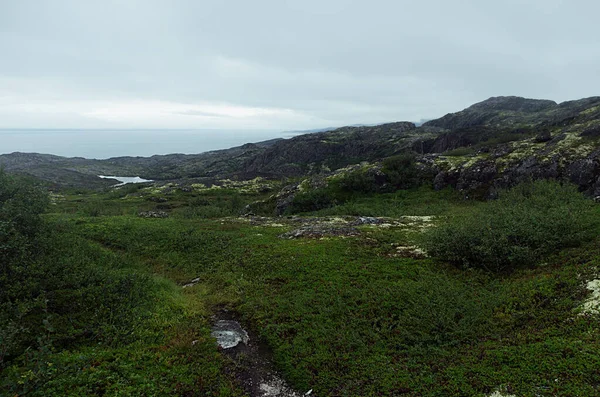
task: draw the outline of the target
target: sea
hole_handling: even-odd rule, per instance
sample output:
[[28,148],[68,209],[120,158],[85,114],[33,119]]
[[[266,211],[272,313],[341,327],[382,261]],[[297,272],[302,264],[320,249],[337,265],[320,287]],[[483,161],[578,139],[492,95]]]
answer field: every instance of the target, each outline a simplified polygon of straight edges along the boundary
[[224,149],[252,142],[256,142],[278,138],[287,138],[290,134],[272,130],[225,130],[203,129],[0,129],[0,154],[16,152],[32,152],[57,155],[68,157],[83,157],[91,159],[102,159],[123,156],[147,156],[176,153],[193,154],[220,149]]

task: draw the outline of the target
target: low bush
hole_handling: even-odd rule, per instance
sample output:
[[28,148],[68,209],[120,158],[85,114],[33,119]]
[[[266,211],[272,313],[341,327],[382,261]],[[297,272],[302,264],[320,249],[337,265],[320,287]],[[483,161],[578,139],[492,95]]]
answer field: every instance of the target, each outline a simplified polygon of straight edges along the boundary
[[376,173],[369,169],[365,170],[359,169],[346,174],[342,177],[331,182],[333,189],[342,193],[371,193],[379,191],[385,182],[385,178],[382,174],[379,178]]
[[331,189],[322,188],[300,193],[295,196],[290,206],[286,210],[286,212],[292,214],[296,213],[317,211],[323,209],[335,206],[336,202],[334,194]]
[[98,248],[65,230],[58,232],[57,225],[48,225],[41,216],[48,204],[47,194],[30,182],[0,173],[0,325],[0,372],[13,360],[27,356],[28,352],[49,350],[56,347],[71,346],[75,343],[90,342],[109,344],[127,342],[134,338],[134,331],[144,323],[140,320],[148,315],[152,302],[151,282],[149,277],[121,269],[121,263],[115,255]]
[[481,268],[496,272],[511,270],[517,267],[531,265],[546,255],[563,248],[576,246],[594,236],[596,222],[593,217],[594,203],[577,191],[575,186],[549,181],[537,181],[521,184],[509,190],[500,192],[497,200],[485,203],[466,213],[449,218],[445,223],[424,234],[422,243],[429,253],[441,259],[464,267]]
[[448,152],[442,153],[446,156],[458,157],[463,156],[474,154],[476,152],[475,148],[471,147],[460,147],[455,149],[447,151]]
[[402,154],[387,158],[383,162],[382,170],[386,176],[390,184],[397,189],[407,189],[420,185],[423,179],[423,175],[416,165],[416,160],[414,154],[409,153]]

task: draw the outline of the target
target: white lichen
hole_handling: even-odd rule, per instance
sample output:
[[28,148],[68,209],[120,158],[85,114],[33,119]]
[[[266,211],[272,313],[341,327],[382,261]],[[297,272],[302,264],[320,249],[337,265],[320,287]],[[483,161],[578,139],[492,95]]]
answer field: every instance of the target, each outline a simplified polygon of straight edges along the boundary
[[489,395],[488,397],[516,397],[516,395],[508,394],[504,394],[499,391],[495,391],[495,392]]
[[591,294],[586,301],[584,301],[580,308],[581,310],[580,314],[585,315],[593,315],[600,314],[600,279],[596,279],[588,282],[586,288],[591,291]]

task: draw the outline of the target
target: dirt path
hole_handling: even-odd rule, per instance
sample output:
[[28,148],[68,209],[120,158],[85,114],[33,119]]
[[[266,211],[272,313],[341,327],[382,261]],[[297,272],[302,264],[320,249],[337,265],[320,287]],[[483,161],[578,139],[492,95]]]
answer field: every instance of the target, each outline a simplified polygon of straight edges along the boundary
[[232,359],[235,364],[235,376],[250,397],[300,397],[305,396],[316,397],[312,390],[301,392],[292,389],[273,368],[271,352],[252,332],[243,328],[232,313],[225,311],[220,311],[213,319],[212,335],[216,338],[223,354]]

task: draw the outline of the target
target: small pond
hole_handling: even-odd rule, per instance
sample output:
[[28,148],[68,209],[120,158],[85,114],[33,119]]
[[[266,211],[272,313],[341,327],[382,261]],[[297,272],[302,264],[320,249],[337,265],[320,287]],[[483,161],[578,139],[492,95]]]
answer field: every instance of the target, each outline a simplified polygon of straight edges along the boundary
[[133,177],[113,176],[109,176],[99,175],[100,178],[107,179],[113,179],[119,181],[120,183],[114,186],[120,186],[131,183],[139,183],[152,182],[152,180],[148,180],[138,177],[139,176]]

